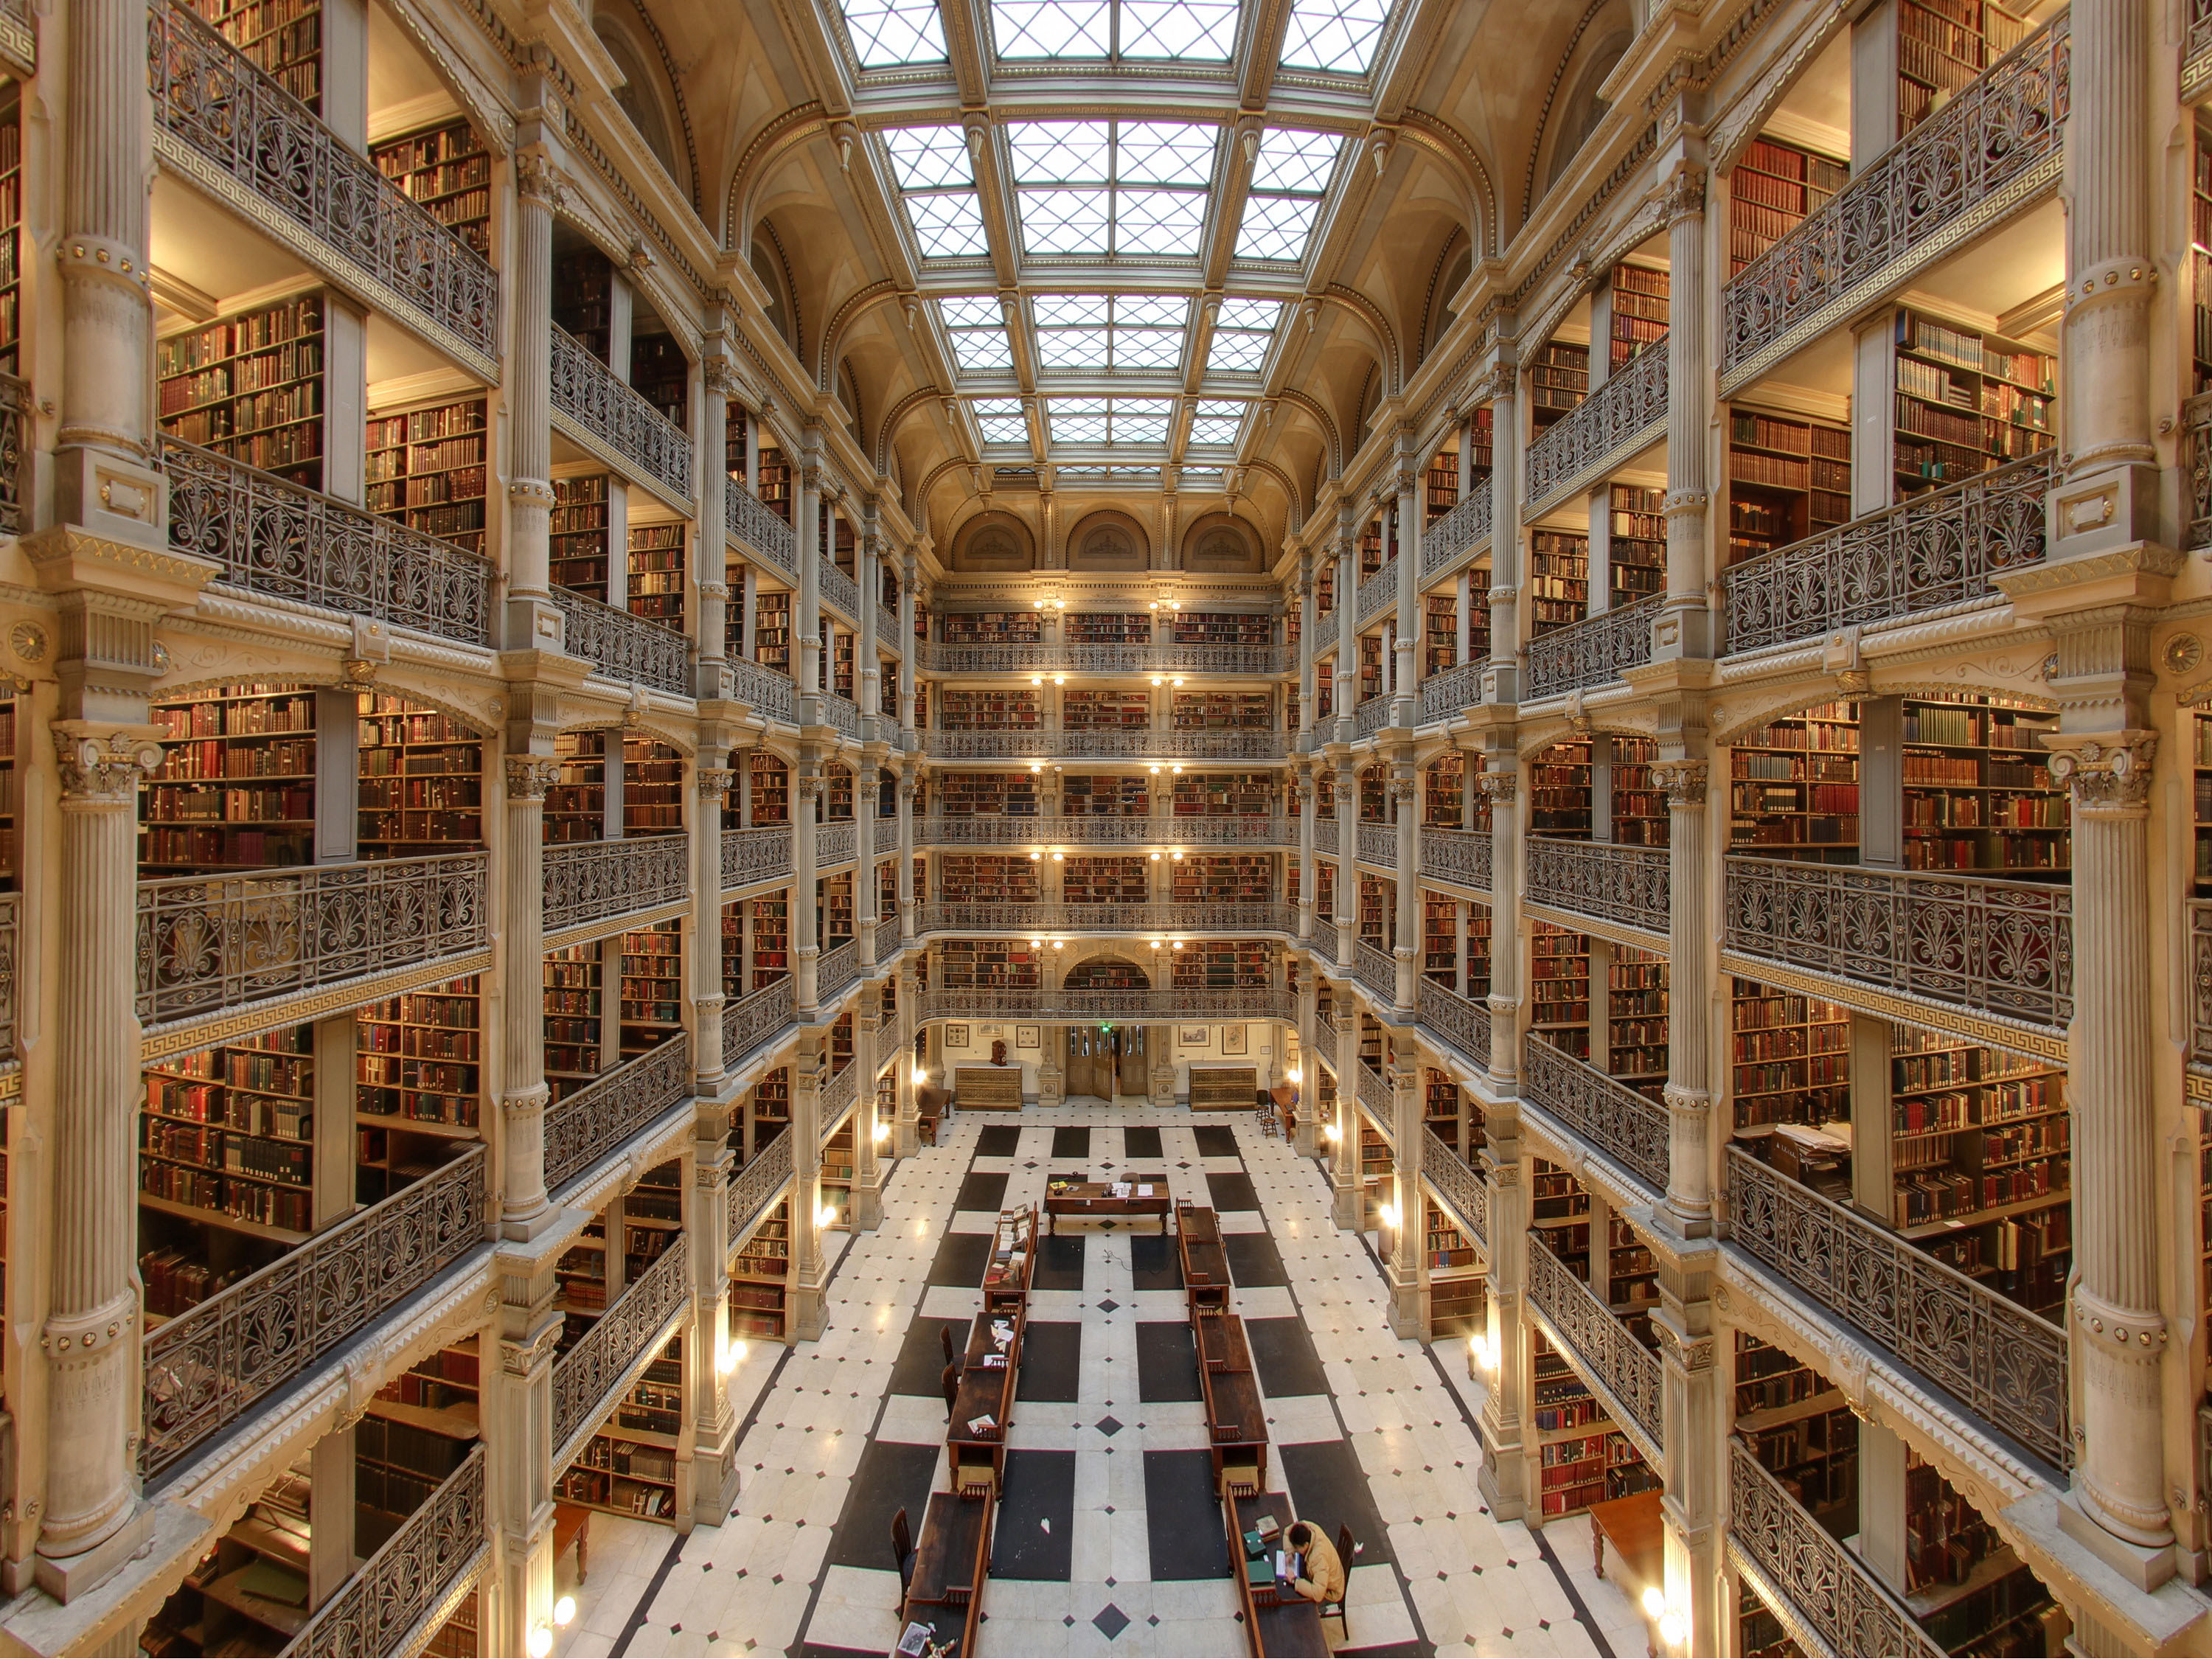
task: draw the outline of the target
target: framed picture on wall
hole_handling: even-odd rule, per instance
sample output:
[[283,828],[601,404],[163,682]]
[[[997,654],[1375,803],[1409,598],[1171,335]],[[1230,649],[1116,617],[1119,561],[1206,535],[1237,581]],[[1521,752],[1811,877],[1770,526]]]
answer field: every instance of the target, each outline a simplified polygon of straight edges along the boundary
[[1209,1027],[1180,1027],[1178,1042],[1182,1047],[1207,1047]]
[[963,1024],[948,1024],[944,1029],[944,1043],[947,1048],[966,1048],[970,1041],[969,1027]]
[[1225,1055],[1243,1056],[1247,1054],[1247,1028],[1241,1024],[1232,1024],[1223,1028],[1222,1052]]
[[1016,1046],[1018,1049],[1040,1049],[1042,1046],[1041,1038],[1041,1026],[1033,1024],[1018,1024],[1015,1029],[1016,1034]]

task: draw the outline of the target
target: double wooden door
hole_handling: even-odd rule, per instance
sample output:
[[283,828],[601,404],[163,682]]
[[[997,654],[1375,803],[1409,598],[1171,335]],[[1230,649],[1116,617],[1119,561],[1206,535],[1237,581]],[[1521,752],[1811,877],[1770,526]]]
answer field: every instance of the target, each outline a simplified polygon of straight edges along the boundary
[[1147,1060],[1147,1027],[1119,1025],[1105,1030],[1095,1024],[1065,1027],[1063,1066],[1065,1093],[1069,1097],[1092,1097],[1110,1101],[1121,1095],[1146,1096],[1149,1086]]

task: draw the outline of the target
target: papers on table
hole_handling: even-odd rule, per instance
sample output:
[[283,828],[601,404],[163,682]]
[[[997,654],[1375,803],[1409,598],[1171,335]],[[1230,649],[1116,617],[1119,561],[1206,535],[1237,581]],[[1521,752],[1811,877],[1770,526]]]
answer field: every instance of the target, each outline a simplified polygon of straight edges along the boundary
[[995,1432],[997,1426],[995,1418],[988,1413],[969,1421],[967,1427],[971,1434],[979,1437]]
[[1154,1194],[1154,1187],[1152,1183],[1139,1183],[1136,1188],[1136,1195],[1140,1198],[1152,1198]]

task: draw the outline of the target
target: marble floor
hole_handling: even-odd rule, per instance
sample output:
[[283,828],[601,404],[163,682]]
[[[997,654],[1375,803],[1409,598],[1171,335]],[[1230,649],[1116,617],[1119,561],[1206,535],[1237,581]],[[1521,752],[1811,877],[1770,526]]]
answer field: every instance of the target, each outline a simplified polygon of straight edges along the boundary
[[[1572,1520],[1543,1535],[1490,1516],[1477,1491],[1479,1392],[1456,1345],[1433,1351],[1389,1333],[1382,1278],[1366,1241],[1334,1227],[1322,1172],[1244,1114],[1196,1115],[1077,1102],[1050,1110],[951,1115],[938,1145],[896,1164],[885,1183],[881,1229],[833,1237],[823,1338],[788,1347],[755,1344],[732,1382],[743,1414],[741,1494],[727,1521],[682,1535],[648,1522],[593,1516],[589,1577],[559,1655],[887,1654],[896,1636],[899,1586],[887,1544],[889,1516],[902,1504],[917,1527],[929,1492],[946,1486],[940,1324],[965,1325],[980,1304],[981,1259],[998,1209],[1038,1200],[1052,1176],[1164,1173],[1172,1195],[1217,1209],[1269,1418],[1269,1487],[1287,1491],[1300,1516],[1354,1531],[1343,1653],[1642,1656],[1648,1638],[1638,1609],[1592,1571],[1586,1526]],[[1088,1224],[1041,1250],[978,1645],[982,1655],[1241,1655],[1248,1652],[1207,1472],[1206,1441],[1173,1245],[1138,1227]]]

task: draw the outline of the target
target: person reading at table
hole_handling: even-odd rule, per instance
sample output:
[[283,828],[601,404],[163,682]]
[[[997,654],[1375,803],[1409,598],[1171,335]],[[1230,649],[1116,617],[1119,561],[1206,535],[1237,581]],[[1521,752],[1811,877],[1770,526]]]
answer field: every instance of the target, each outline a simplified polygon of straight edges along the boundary
[[1346,1587],[1345,1570],[1334,1547],[1317,1529],[1304,1522],[1297,1522],[1285,1529],[1285,1541],[1294,1555],[1292,1589],[1301,1596],[1319,1604],[1341,1603]]

